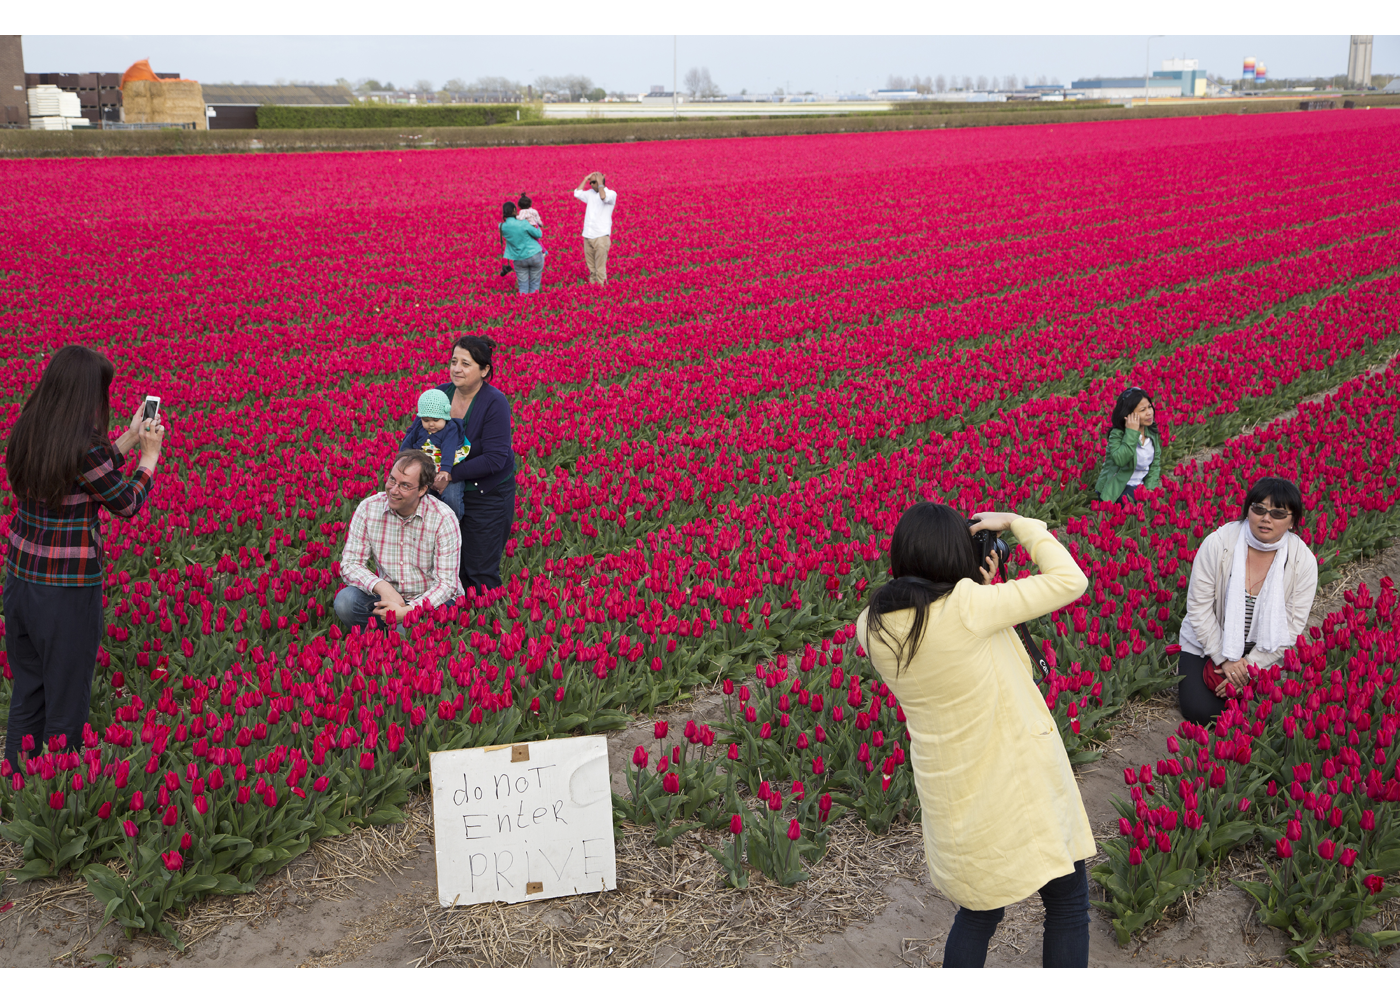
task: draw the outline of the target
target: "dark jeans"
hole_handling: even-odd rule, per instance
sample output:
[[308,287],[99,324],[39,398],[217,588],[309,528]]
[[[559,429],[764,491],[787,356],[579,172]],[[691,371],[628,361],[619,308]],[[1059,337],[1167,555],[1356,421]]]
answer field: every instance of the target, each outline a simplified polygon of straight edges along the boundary
[[462,540],[460,570],[460,578],[463,588],[469,595],[474,586],[478,595],[501,586],[500,567],[501,556],[513,522],[515,509],[515,486],[513,481],[488,493],[470,490],[463,495]]
[[1205,658],[1182,650],[1178,658],[1178,671],[1182,678],[1178,687],[1179,707],[1184,718],[1199,725],[1208,726],[1224,708],[1226,702],[1221,699],[1203,681],[1202,671],[1206,662]]
[[[1074,871],[1050,881],[1040,888],[1039,892],[1045,911],[1042,951],[1042,966],[1046,968],[1087,968],[1089,942],[1088,891],[1085,861],[1075,862]],[[984,966],[989,942],[1004,915],[1004,908],[982,911],[959,908],[945,944],[943,963],[944,968],[980,968]]]
[[[354,586],[346,586],[337,593],[333,606],[335,614],[347,628],[358,626],[364,631],[371,627],[384,628],[384,620],[374,614],[374,609],[379,600],[378,596]],[[396,626],[401,635],[404,629],[401,623]]]
[[87,721],[95,662],[103,631],[102,586],[64,587],[37,584],[19,579],[11,573],[6,576],[3,589],[6,652],[13,677],[4,756],[16,768],[22,740],[27,735],[35,737],[34,757],[42,753],[49,738],[63,733],[69,750],[80,749],[82,729]]
[[1116,502],[1120,504],[1124,504],[1130,501],[1136,502],[1136,492],[1137,486],[1125,486],[1122,493]]

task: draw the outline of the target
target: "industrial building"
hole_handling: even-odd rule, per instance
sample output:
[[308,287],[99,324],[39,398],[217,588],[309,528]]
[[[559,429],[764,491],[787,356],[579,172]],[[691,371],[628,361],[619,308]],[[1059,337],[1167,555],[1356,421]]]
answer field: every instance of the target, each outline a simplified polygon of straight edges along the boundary
[[342,86],[264,86],[216,84],[205,84],[203,88],[204,99],[209,111],[208,123],[211,129],[257,129],[257,108],[264,105],[292,105],[308,107],[347,106],[355,103],[354,94]]
[[1350,42],[1347,75],[1347,87],[1358,89],[1367,89],[1371,88],[1373,35],[1351,35]]
[[1088,79],[1071,81],[1070,89],[1084,92],[1084,97],[1108,99],[1202,97],[1207,93],[1206,74],[1199,69],[1199,61],[1195,59],[1168,59],[1163,62],[1161,70],[1152,73],[1150,77],[1143,76],[1105,79]]

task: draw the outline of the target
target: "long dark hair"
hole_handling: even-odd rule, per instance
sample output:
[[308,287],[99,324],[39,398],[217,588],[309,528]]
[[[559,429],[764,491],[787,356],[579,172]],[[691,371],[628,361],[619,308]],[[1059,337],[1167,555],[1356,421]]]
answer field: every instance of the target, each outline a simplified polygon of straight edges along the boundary
[[[895,528],[890,545],[890,570],[893,580],[878,590],[872,597],[867,618],[867,630],[872,645],[876,638],[896,655],[896,674],[911,662],[923,637],[929,605],[946,596],[963,579],[978,579],[978,557],[965,516],[947,505],[924,501],[916,504],[905,511]],[[896,643],[882,621],[884,614],[914,608],[914,618],[907,635]]]
[[464,335],[457,338],[453,343],[452,347],[454,351],[459,348],[466,350],[478,366],[483,369],[483,380],[490,383],[494,375],[493,357],[496,346],[495,341],[488,337],[473,335]]
[[110,424],[110,388],[115,368],[107,357],[81,345],[68,345],[54,354],[11,431],[4,456],[9,482],[17,497],[32,499],[56,510],[72,489],[85,453]]

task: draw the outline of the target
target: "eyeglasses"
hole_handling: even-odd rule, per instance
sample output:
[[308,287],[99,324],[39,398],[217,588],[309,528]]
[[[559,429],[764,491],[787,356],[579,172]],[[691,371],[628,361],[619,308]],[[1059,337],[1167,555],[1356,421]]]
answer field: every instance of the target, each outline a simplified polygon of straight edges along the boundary
[[1119,398],[1120,400],[1125,399],[1131,394],[1135,392],[1143,392],[1142,387],[1132,386],[1127,388],[1120,394]]
[[1291,516],[1291,511],[1287,509],[1271,508],[1266,508],[1261,504],[1255,503],[1250,506],[1250,512],[1259,517],[1267,516],[1276,521],[1281,521]]

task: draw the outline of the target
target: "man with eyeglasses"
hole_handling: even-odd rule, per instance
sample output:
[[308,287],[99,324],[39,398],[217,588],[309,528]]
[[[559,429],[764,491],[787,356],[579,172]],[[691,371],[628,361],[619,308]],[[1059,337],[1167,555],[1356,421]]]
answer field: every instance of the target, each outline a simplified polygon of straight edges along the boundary
[[[346,627],[383,626],[392,612],[401,632],[403,618],[412,610],[429,609],[454,602],[463,593],[458,574],[461,545],[461,529],[449,506],[428,494],[437,468],[432,458],[420,449],[400,452],[389,472],[384,491],[362,500],[353,515],[341,560],[341,573],[346,585],[335,597],[334,610]],[[368,567],[372,555],[375,569]]]

